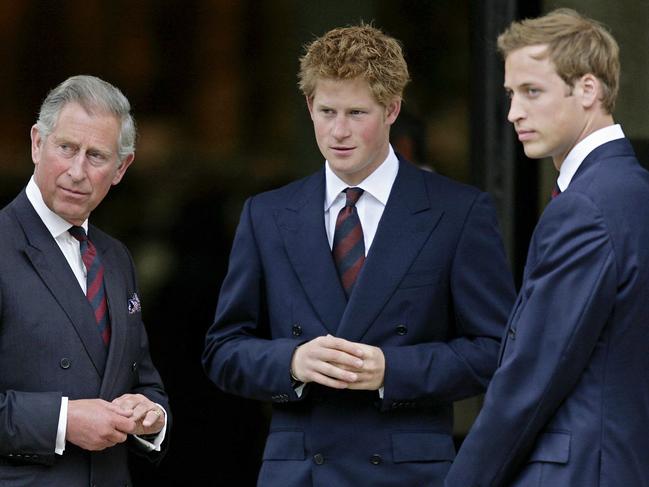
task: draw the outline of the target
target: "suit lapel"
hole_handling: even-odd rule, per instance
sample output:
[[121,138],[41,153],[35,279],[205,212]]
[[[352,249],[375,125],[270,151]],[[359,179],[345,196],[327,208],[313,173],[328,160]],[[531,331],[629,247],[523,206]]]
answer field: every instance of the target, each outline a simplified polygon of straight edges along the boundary
[[338,336],[354,341],[360,341],[387,301],[394,292],[438,222],[442,214],[441,210],[431,208],[424,179],[420,171],[404,161],[400,161],[399,171],[363,268],[358,278],[338,330]]
[[80,287],[69,265],[57,244],[29,202],[24,191],[16,199],[14,208],[17,219],[26,237],[25,253],[35,270],[43,281],[66,314],[79,337],[99,375],[103,375],[106,357],[106,351],[98,331],[91,306]]
[[275,217],[286,248],[288,257],[309,299],[325,327],[331,334],[336,331],[346,306],[346,298],[339,280],[327,238],[324,223],[325,179],[324,169],[307,179],[286,208],[277,211]]

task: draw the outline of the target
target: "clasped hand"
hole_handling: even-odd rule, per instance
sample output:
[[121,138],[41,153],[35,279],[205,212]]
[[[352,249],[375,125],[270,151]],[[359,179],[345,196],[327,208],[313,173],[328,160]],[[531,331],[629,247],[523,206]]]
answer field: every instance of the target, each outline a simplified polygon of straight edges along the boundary
[[142,435],[158,433],[164,425],[165,419],[164,414],[157,405],[141,394],[125,394],[109,402],[99,399],[69,400],[68,405],[68,412],[66,434],[66,440],[86,450],[98,451],[126,441],[128,434]]
[[380,348],[335,337],[330,335],[316,338],[297,347],[293,355],[291,363],[291,371],[294,377],[303,383],[314,382],[329,387],[339,389],[372,390],[378,390],[383,384],[385,368],[385,356]]

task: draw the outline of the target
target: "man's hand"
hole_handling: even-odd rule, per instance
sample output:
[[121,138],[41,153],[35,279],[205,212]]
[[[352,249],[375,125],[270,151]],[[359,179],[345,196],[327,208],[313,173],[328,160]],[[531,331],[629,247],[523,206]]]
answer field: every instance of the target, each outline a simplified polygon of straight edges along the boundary
[[68,401],[66,440],[86,450],[99,451],[125,441],[128,434],[134,432],[137,423],[131,418],[132,412],[124,409],[119,406],[100,399],[85,399],[83,400],[72,400]]
[[316,338],[296,348],[291,363],[291,370],[295,378],[305,383],[315,382],[325,386],[340,389],[351,388],[349,389],[377,390],[383,383],[385,361],[383,353],[379,348],[327,335]]
[[361,349],[362,353],[363,363],[362,367],[348,370],[357,374],[357,379],[353,382],[349,384],[348,388],[356,390],[377,390],[383,386],[385,371],[385,357],[381,349],[377,347],[359,343],[354,344]]
[[161,431],[165,423],[165,416],[160,407],[141,394],[125,394],[112,401],[112,404],[131,412],[131,418],[136,424],[135,430],[132,433],[136,435],[144,435],[155,434]]

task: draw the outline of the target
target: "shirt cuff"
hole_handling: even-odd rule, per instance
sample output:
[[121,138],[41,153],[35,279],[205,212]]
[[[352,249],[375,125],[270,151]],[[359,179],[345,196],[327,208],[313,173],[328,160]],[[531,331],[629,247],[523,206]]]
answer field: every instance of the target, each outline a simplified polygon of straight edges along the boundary
[[296,387],[294,387],[294,390],[299,399],[302,395],[305,387],[306,385],[305,383],[301,383]]
[[166,435],[167,417],[167,413],[165,409],[159,404],[155,403],[163,412],[164,416],[164,425],[160,432],[151,440],[153,441],[146,440],[139,436],[134,435],[135,440],[143,446],[149,451],[161,451],[161,445]]
[[63,396],[61,400],[61,405],[59,417],[55,447],[55,454],[62,455],[65,449],[66,442],[67,420],[68,401],[68,397]]

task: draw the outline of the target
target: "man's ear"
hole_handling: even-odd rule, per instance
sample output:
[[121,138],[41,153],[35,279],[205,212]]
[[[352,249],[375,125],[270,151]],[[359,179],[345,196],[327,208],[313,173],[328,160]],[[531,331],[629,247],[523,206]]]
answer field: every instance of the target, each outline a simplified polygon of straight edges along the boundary
[[309,97],[310,96],[305,96],[306,101],[309,112],[312,119],[313,119],[313,96]]
[[31,138],[31,151],[33,163],[37,166],[40,161],[42,149],[42,144],[43,140],[37,125],[36,124],[32,126],[30,134]]
[[574,83],[579,90],[578,92],[584,108],[590,108],[602,99],[602,85],[599,79],[591,73],[587,73]]
[[389,125],[393,124],[396,120],[400,112],[401,104],[401,98],[396,98],[390,102],[386,107],[386,121]]
[[135,155],[132,153],[125,157],[127,158],[122,160],[116,172],[112,181],[112,185],[117,185],[122,179],[128,167],[133,163]]

